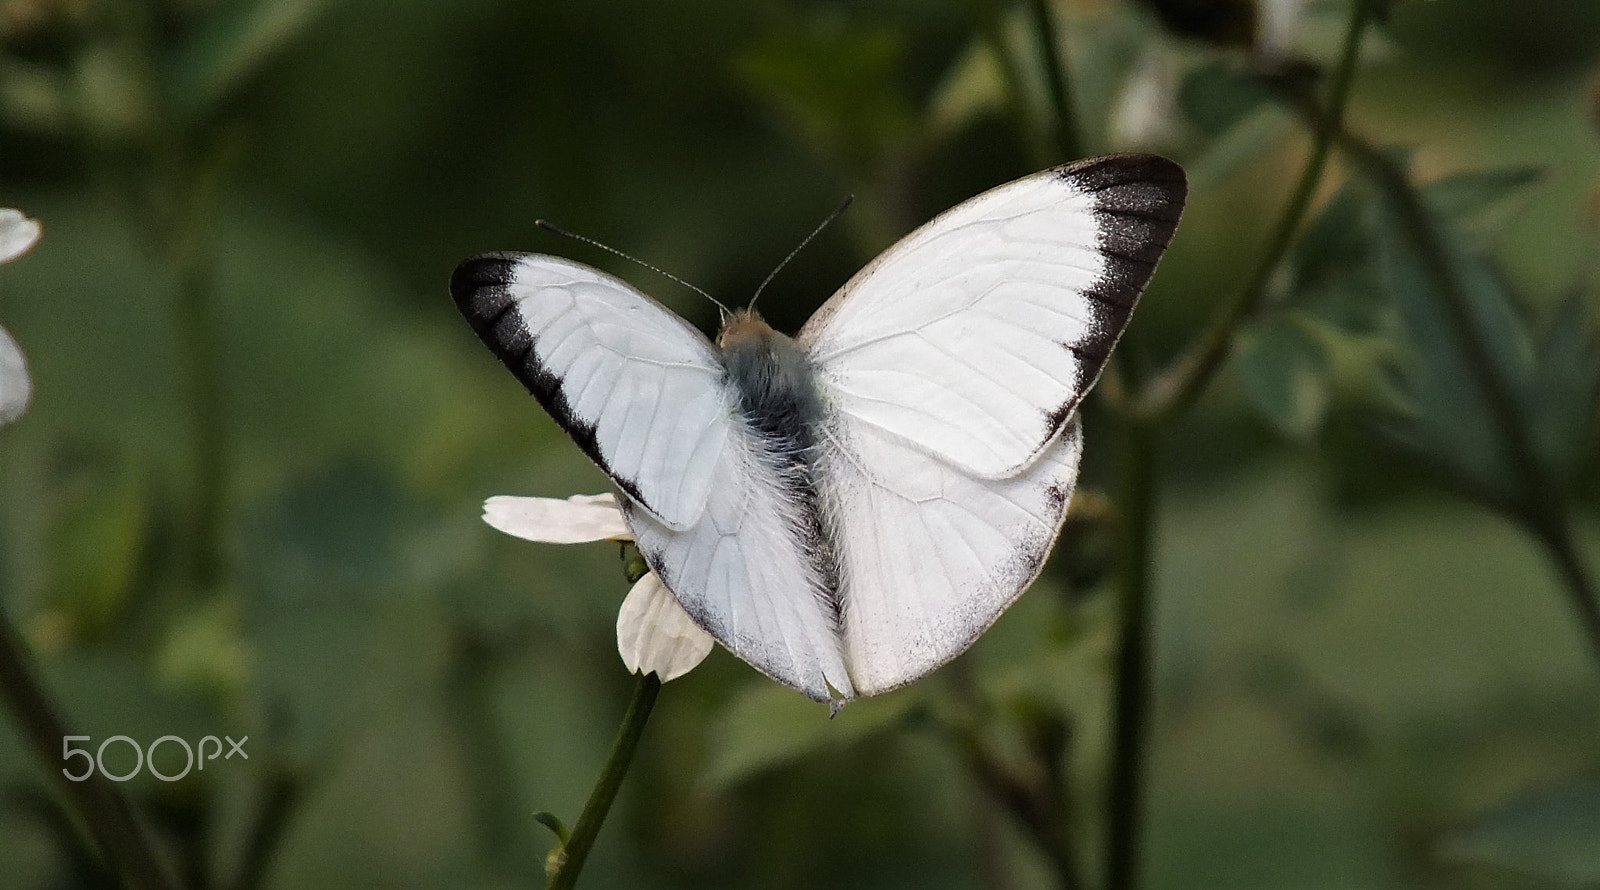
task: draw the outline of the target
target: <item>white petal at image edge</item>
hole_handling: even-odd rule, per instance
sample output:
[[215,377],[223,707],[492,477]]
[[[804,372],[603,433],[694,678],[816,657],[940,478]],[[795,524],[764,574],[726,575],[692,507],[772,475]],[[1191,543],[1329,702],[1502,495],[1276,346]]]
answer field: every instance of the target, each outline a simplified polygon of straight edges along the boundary
[[0,425],[7,424],[21,415],[27,406],[31,393],[31,381],[28,374],[25,360],[18,345],[4,328],[0,326]]
[[695,624],[665,585],[652,572],[646,574],[633,586],[619,611],[617,629],[619,653],[629,671],[644,674],[654,671],[663,683],[681,676],[704,660],[713,645],[714,639]]
[[41,233],[41,226],[37,221],[28,218],[16,209],[0,208],[0,263],[8,262],[24,253],[38,241]]
[[632,540],[632,535],[624,522],[614,495],[606,493],[597,495],[576,495],[566,499],[533,497],[497,496],[489,498],[484,505],[483,521],[503,533],[531,541],[562,544],[583,543],[606,540]]

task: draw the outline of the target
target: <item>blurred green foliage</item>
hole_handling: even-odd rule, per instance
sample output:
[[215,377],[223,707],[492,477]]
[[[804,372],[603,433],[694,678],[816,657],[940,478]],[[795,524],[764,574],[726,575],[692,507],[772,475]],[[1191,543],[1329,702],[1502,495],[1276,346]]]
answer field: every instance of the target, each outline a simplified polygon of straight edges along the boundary
[[[556,251],[627,276],[703,327],[716,317],[698,296],[533,227],[544,216],[660,265],[728,300],[741,300],[838,199],[854,191],[858,206],[775,280],[762,309],[791,332],[856,268],[917,222],[978,191],[1048,163],[1048,93],[1022,8],[947,0],[609,2],[477,0],[0,0],[0,200],[44,221],[41,246],[0,271],[0,321],[23,345],[35,379],[33,408],[0,434],[0,602],[28,637],[76,731],[93,736],[248,735],[250,756],[165,784],[144,775],[126,784],[195,888],[537,885],[549,839],[533,813],[576,814],[603,759],[630,686],[614,650],[614,613],[627,586],[614,548],[536,546],[499,537],[476,518],[486,495],[600,492],[606,483],[456,318],[443,284],[459,259],[492,248]],[[1384,191],[1342,159],[1219,381],[1166,439],[1155,563],[1156,694],[1145,874],[1149,887],[1592,887],[1600,885],[1600,672],[1558,573],[1514,521],[1521,482],[1419,249]],[[975,750],[1024,783],[1055,781],[1092,875],[1109,750],[1113,609],[1103,571],[1114,512],[1069,531],[1044,577],[969,654],[921,684],[849,707],[836,719],[720,652],[663,692],[641,752],[584,878],[595,887],[1050,887],[1053,865],[975,766]],[[1600,563],[1599,133],[1600,6],[1584,0],[1391,2],[1358,71],[1349,125],[1411,179],[1471,309],[1472,331],[1526,419],[1541,474],[1576,511],[1580,552]],[[1161,149],[1191,170],[1190,209],[1119,353],[1133,377],[1168,360],[1244,280],[1304,155],[1305,129],[1267,83],[1313,82],[1337,49],[1345,2],[1306,2],[1269,58],[1255,31],[1285,3],[1060,0],[1055,5],[1080,125],[1092,151]],[[57,806],[10,720],[0,720],[0,883],[21,887],[105,886],[107,876]],[[1105,491],[1118,457],[1103,407],[1088,409],[1085,489]]]

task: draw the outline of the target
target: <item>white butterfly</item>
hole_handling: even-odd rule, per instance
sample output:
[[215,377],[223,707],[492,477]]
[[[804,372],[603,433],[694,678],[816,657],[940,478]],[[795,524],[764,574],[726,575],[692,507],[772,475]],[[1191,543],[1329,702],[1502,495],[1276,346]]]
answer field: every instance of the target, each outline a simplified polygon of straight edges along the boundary
[[822,702],[875,694],[912,682],[963,652],[1037,576],[1060,528],[1075,481],[1083,439],[1075,410],[1097,378],[1177,225],[1187,190],[1182,168],[1158,156],[1118,155],[1083,161],[1026,177],[966,201],[918,229],[859,271],[791,340],[748,311],[733,314],[713,344],[689,324],[626,283],[589,267],[552,256],[495,252],[467,260],[452,275],[452,296],[476,332],[618,487],[626,519],[646,560],[696,623],[757,670]]

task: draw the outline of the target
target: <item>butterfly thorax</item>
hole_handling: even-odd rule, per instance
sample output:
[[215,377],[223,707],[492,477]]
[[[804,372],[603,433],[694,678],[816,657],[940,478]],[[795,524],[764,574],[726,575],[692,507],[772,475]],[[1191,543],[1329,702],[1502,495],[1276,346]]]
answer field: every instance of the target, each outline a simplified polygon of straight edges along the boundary
[[730,385],[738,395],[741,412],[754,429],[793,459],[804,462],[812,444],[812,435],[823,413],[811,364],[800,346],[791,338],[773,329],[750,309],[735,314],[720,332],[717,341]]

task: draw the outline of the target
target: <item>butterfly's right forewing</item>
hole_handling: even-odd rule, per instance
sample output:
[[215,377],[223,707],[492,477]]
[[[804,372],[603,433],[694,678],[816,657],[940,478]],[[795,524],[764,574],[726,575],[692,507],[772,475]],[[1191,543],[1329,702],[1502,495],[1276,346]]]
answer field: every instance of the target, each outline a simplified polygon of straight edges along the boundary
[[1187,192],[1182,169],[1154,156],[1124,155],[1087,160],[1014,181],[957,206],[906,237],[849,281],[801,332],[800,341],[814,363],[829,428],[822,481],[837,525],[844,635],[849,668],[858,694],[874,694],[912,681],[961,653],[1027,588],[1042,567],[1062,523],[1076,479],[1082,437],[1075,411],[1100,373],[1176,227]]
[[1117,155],[1079,162],[1014,181],[960,204],[905,237],[857,274],[810,320],[798,338],[815,363],[831,404],[844,414],[982,478],[1000,479],[1018,474],[1047,448],[1097,379],[1177,225],[1187,191],[1183,170],[1169,160],[1147,155]]

